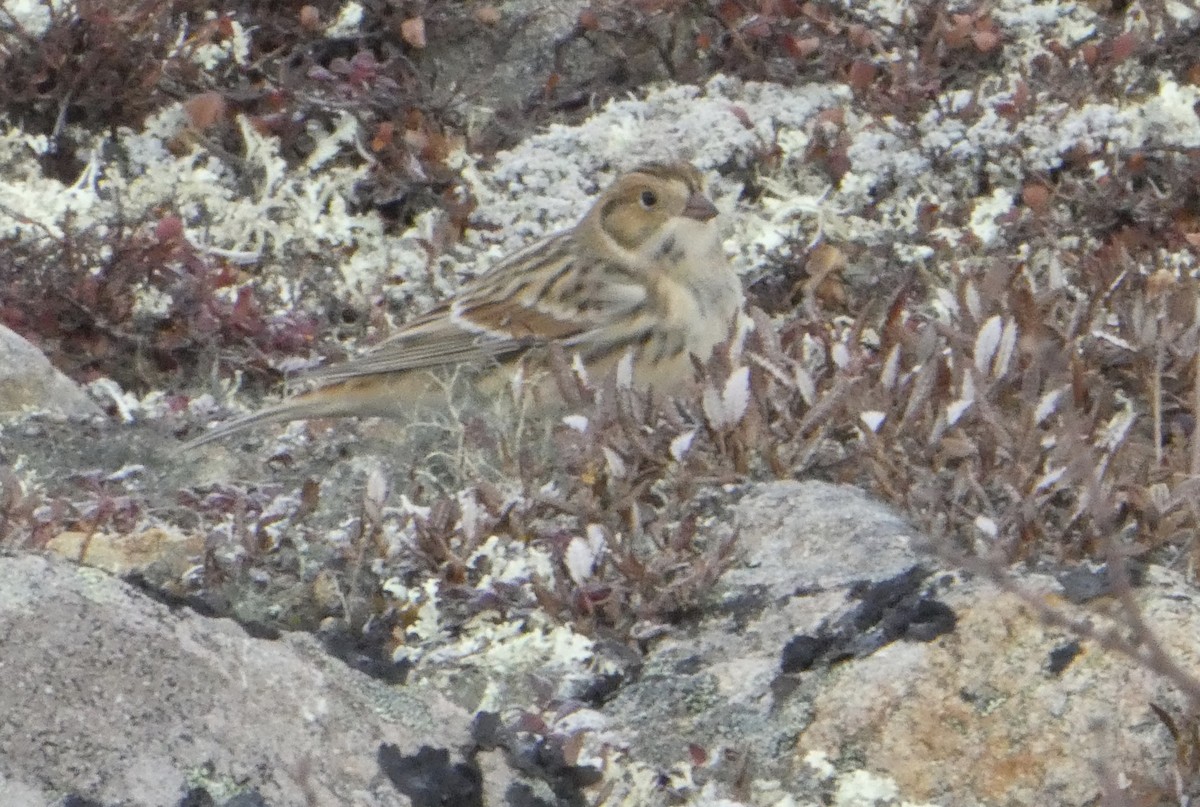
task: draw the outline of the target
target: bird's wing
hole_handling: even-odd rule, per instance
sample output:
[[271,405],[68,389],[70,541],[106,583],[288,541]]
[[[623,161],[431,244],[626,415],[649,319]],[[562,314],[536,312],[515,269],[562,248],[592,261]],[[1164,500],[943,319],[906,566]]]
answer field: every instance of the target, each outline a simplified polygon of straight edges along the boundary
[[[587,341],[587,336],[601,328],[615,306],[611,287],[590,293],[590,284],[570,284],[578,268],[570,231],[549,237],[510,256],[467,285],[456,298],[403,325],[399,331],[360,357],[306,374],[305,379],[324,384],[380,373],[390,373],[455,364],[469,364],[501,359],[534,346],[560,342],[568,345]],[[563,297],[572,294],[581,299],[568,302]]]
[[480,362],[490,358],[498,358],[523,346],[515,340],[496,339],[486,334],[473,333],[458,326],[449,315],[449,306],[444,306],[408,324],[399,332],[361,356],[305,374],[304,379],[325,384],[380,373],[393,373],[452,364]]

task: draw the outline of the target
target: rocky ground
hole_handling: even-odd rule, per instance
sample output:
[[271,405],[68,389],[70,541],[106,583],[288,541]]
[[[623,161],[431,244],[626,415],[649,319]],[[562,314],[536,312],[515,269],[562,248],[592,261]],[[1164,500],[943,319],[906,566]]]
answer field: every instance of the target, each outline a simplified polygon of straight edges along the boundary
[[[1200,233],[1200,12],[1194,2],[925,4],[752,2],[438,3],[311,5],[47,4],[0,1],[0,489],[0,804],[441,804],[588,805],[1186,804],[1198,786],[1195,582],[1200,330],[1195,269]],[[548,423],[451,389],[444,406],[406,421],[318,422],[269,427],[184,455],[180,442],[275,395],[284,375],[366,347],[506,252],[577,219],[599,186],[637,160],[688,158],[707,176],[758,326],[740,355],[704,370],[705,398],[663,407],[575,378],[570,415]]]

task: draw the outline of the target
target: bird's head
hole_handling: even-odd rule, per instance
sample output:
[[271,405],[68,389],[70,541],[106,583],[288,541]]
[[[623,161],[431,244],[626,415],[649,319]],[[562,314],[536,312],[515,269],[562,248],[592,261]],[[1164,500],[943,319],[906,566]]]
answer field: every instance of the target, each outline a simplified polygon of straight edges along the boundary
[[630,253],[642,253],[675,230],[675,224],[703,225],[714,218],[719,212],[705,194],[701,173],[689,163],[647,163],[622,176],[604,191],[580,226],[597,230],[621,249]]

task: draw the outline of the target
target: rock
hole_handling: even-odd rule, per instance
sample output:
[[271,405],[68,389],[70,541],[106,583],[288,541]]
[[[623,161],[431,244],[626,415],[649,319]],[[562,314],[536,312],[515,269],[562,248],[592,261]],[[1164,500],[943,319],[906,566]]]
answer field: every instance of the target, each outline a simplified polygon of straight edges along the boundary
[[[307,635],[288,634],[275,641],[250,637],[232,623],[165,607],[96,570],[31,556],[0,557],[0,676],[0,804],[44,804],[70,793],[112,804],[174,804],[197,786],[215,799],[258,798],[265,804],[590,804],[603,791],[609,803],[727,805],[887,804],[1006,805],[1093,803],[1112,787],[1133,803],[1173,803],[1175,746],[1159,708],[1187,737],[1193,723],[1175,684],[1137,662],[1040,620],[1028,601],[979,576],[943,568],[906,522],[857,489],[814,482],[753,484],[735,506],[736,525],[718,518],[711,530],[738,529],[740,560],[716,585],[709,609],[643,646],[644,656],[610,641],[583,642],[564,625],[538,634],[495,617],[492,640],[471,651],[480,634],[446,635],[444,653],[428,647],[403,682],[385,686],[334,661]],[[1133,593],[1168,656],[1188,670],[1200,664],[1200,609],[1180,574],[1151,565]],[[1069,601],[1051,575],[1021,573],[1016,583],[1036,601],[1105,629],[1121,617],[1116,602],[1103,596],[1084,606]]]
[[309,635],[289,634],[276,641],[251,638],[232,621],[205,619],[185,609],[172,610],[137,593],[122,582],[95,570],[29,555],[0,557],[0,636],[4,636],[0,672],[0,802],[8,807],[44,806],[71,793],[106,804],[170,806],[201,786],[219,803],[238,794],[257,794],[268,805],[408,805],[381,772],[377,756],[387,754],[415,777],[424,768],[464,765],[487,783],[497,784],[496,772],[462,759],[456,749],[468,741],[470,717],[434,692],[414,686],[390,689],[330,658]]
[[860,580],[881,581],[901,573],[915,565],[920,557],[912,545],[917,532],[891,509],[856,488],[815,483],[780,483],[759,486],[738,505],[738,525],[743,535],[739,544],[744,560],[721,579],[736,592],[758,588],[771,597],[787,597],[800,592],[842,588]]
[[[1150,702],[1179,715],[1181,699],[1172,685],[1142,665],[1042,623],[1022,600],[984,579],[937,569],[937,560],[909,547],[910,527],[857,489],[817,483],[780,482],[759,486],[737,506],[742,548],[749,563],[722,577],[721,604],[712,614],[652,647],[637,679],[602,709],[605,726],[623,738],[632,769],[659,771],[671,791],[700,803],[717,796],[748,804],[806,803],[877,804],[904,802],[963,805],[1083,804],[1095,801],[1108,781],[1126,781],[1129,794],[1172,793],[1173,744]],[[1171,656],[1191,670],[1200,662],[1200,609],[1181,575],[1158,568],[1137,593],[1140,605]],[[1047,575],[1022,576],[1019,585],[1075,618],[1107,619],[1058,598],[1059,584]],[[627,793],[650,799],[644,780],[627,773]]]
[[[481,24],[474,14],[451,15],[440,23],[429,44],[430,63],[437,65],[437,78],[448,86],[467,87],[469,96],[488,108],[520,111],[531,96],[541,93],[555,68],[554,57],[556,43],[566,39],[575,28],[580,14],[588,5],[582,0],[509,0],[497,6],[497,18],[494,25]],[[591,66],[595,59],[589,60],[582,52],[576,63],[567,62],[572,73],[583,72],[583,65]]]
[[126,534],[103,532],[85,533],[77,531],[65,531],[51,538],[45,546],[48,550],[61,557],[117,575],[146,571],[148,567],[157,564],[161,567],[161,577],[180,578],[203,560],[204,544],[202,536],[173,529],[153,527],[139,532]]
[[103,415],[100,408],[71,380],[52,366],[48,360],[36,347],[19,335],[0,324],[0,419],[23,413],[31,410],[49,412],[69,417],[86,417]]

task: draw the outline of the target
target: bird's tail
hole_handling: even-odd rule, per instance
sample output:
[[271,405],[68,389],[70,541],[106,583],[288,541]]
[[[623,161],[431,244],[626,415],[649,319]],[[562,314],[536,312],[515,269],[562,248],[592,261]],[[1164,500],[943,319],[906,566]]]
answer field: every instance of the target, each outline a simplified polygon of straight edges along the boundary
[[428,397],[436,385],[432,376],[422,379],[413,378],[414,374],[402,374],[402,377],[384,380],[377,377],[347,380],[302,393],[276,404],[219,425],[183,445],[180,450],[188,451],[258,425],[304,419],[349,417],[358,416],[403,417],[411,414],[422,398]]

